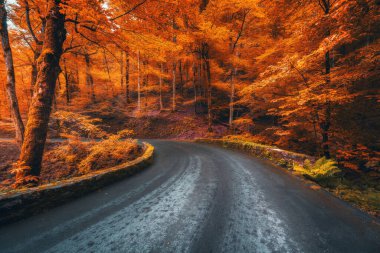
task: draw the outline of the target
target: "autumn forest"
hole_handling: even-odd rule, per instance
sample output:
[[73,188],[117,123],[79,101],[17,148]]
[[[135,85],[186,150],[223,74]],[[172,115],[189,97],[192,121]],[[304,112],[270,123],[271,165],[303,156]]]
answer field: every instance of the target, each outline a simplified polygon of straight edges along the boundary
[[[0,192],[5,193],[83,176],[112,166],[135,161],[149,150],[137,139],[160,139],[189,141],[200,140],[207,142],[215,141],[257,153],[328,190],[335,195],[376,216],[380,209],[380,116],[379,112],[380,46],[380,1],[374,0],[175,0],[0,0]],[[276,150],[282,154],[273,155]]]

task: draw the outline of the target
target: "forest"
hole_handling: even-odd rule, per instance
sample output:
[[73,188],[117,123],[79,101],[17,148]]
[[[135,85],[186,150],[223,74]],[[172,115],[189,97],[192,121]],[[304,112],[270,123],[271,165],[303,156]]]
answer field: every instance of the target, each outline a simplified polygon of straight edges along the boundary
[[[334,192],[347,191],[346,198],[376,212],[380,211],[380,116],[379,112],[380,44],[380,1],[376,0],[181,0],[0,0],[0,139],[0,178],[2,190],[33,186],[84,173],[134,159],[143,151],[135,138],[190,140],[206,138],[253,142],[332,161],[334,169],[339,166],[339,186],[334,185]],[[82,143],[81,138],[89,139],[91,144]]]

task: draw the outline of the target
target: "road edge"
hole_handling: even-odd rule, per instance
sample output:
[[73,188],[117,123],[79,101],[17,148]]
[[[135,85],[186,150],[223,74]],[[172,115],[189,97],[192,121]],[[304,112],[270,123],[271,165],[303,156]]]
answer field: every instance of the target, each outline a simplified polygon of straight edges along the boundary
[[380,226],[380,217],[377,217],[371,213],[367,210],[356,204],[346,200],[342,198],[338,195],[331,191],[323,187],[317,183],[304,177],[300,175],[296,175],[293,171],[293,162],[303,165],[306,159],[314,162],[316,158],[308,155],[297,153],[290,151],[280,149],[276,147],[251,142],[247,142],[239,140],[213,139],[204,138],[200,138],[193,141],[197,143],[202,143],[220,146],[224,148],[241,151],[255,157],[263,159],[268,161],[279,168],[282,169],[292,176],[295,177],[301,181],[308,187],[314,190],[320,190],[325,192],[356,209],[368,216],[376,225]]
[[68,201],[79,197],[115,182],[133,175],[141,171],[147,167],[153,162],[154,152],[154,146],[146,142],[143,142],[145,150],[141,156],[132,161],[127,162],[117,166],[92,172],[85,175],[55,182],[32,188],[22,189],[0,195],[0,225],[11,223],[42,212],[46,210],[60,205]]

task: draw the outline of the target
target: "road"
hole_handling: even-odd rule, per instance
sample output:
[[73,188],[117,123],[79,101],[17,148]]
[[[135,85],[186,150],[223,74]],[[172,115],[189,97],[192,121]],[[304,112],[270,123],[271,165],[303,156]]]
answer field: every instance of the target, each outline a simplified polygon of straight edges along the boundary
[[259,160],[238,152],[201,144],[154,140],[150,142],[156,147],[155,163],[145,171],[103,189],[41,214],[19,222],[0,228],[0,252],[69,252],[228,252],[361,252],[380,252],[380,227],[378,221],[322,190],[313,190],[298,179],[264,161]]

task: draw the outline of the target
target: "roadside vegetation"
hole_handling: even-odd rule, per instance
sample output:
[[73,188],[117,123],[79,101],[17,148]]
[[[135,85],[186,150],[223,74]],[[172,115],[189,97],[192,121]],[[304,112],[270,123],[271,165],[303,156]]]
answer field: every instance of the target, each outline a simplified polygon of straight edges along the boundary
[[132,130],[123,130],[110,135],[94,124],[101,122],[101,119],[92,118],[75,113],[61,112],[55,113],[52,121],[60,126],[59,131],[56,133],[59,138],[47,145],[44,157],[43,156],[41,175],[37,178],[16,177],[17,175],[22,174],[24,169],[28,169],[18,162],[17,157],[18,149],[14,143],[8,141],[0,143],[4,154],[4,158],[0,168],[0,192],[8,191],[21,186],[26,187],[49,183],[84,175],[93,171],[112,167],[135,159],[143,153],[143,148],[138,144],[137,140],[132,138],[134,134]]
[[198,139],[199,142],[212,143],[220,145],[226,148],[241,150],[257,157],[267,159],[284,168],[293,174],[308,180],[312,181],[342,199],[367,212],[375,216],[380,217],[380,173],[374,170],[367,172],[363,172],[346,168],[333,159],[328,159],[324,157],[317,159],[313,157],[280,149],[274,146],[260,144],[250,141],[238,136],[230,136],[220,139]]

